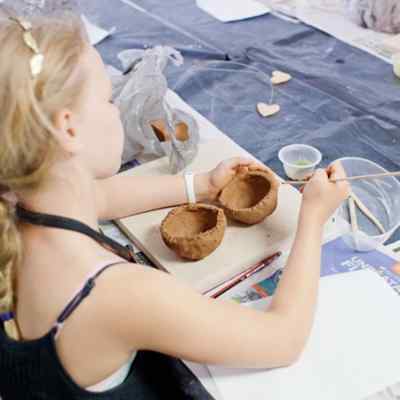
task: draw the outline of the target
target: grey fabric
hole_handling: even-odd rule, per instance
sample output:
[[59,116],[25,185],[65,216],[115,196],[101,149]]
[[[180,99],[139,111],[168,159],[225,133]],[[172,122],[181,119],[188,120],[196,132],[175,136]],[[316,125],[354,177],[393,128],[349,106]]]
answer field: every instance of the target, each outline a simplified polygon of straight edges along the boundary
[[[370,159],[389,170],[400,170],[400,104],[399,95],[400,81],[393,75],[391,65],[359,49],[354,48],[326,34],[304,24],[292,24],[269,15],[234,23],[224,24],[198,9],[193,0],[134,0],[134,8],[119,1],[97,0],[86,5],[91,8],[97,22],[106,27],[117,26],[117,32],[98,47],[106,61],[120,67],[117,55],[122,49],[141,48],[158,44],[168,45],[179,50],[185,58],[185,63],[181,68],[167,68],[168,83],[183,99],[209,119],[240,145],[281,174],[283,170],[277,158],[277,153],[283,145],[291,143],[306,143],[318,147],[323,154],[323,166],[341,156],[357,156]],[[289,84],[277,88],[274,99],[283,108],[277,116],[268,119],[260,118],[255,109],[257,101],[270,101],[271,90],[264,77],[276,69],[289,72],[294,78]],[[393,237],[400,240],[400,234]]]

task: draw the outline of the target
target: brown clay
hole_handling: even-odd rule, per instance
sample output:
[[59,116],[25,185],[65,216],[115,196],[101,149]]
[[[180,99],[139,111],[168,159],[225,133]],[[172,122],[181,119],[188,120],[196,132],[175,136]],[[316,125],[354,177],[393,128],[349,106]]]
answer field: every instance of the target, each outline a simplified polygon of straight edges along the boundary
[[[160,120],[156,120],[151,123],[152,128],[158,139],[162,142],[168,141],[170,140],[170,136],[167,131],[165,125],[164,121]],[[184,141],[188,140],[189,136],[188,127],[184,122],[179,122],[179,123],[175,125],[175,135],[177,139],[177,140]]]
[[199,260],[207,256],[215,250],[221,243],[224,235],[226,224],[226,219],[223,210],[211,205],[201,204],[187,205],[178,207],[169,212],[161,225],[161,234],[165,244],[178,254],[180,257],[192,260]]
[[240,222],[250,225],[259,223],[274,212],[277,206],[278,191],[279,183],[272,171],[254,170],[256,171],[248,171],[240,173],[224,188],[219,197],[219,202],[224,208],[226,215],[231,218]]

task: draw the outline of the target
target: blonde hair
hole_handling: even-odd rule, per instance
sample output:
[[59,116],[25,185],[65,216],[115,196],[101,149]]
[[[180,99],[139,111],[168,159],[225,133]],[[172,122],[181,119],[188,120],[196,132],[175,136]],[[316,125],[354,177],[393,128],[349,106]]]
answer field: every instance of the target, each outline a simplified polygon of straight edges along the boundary
[[37,18],[29,20],[33,24],[32,34],[45,58],[42,72],[33,80],[29,64],[33,51],[23,42],[23,31],[18,24],[8,19],[4,19],[0,21],[0,196],[0,312],[11,311],[15,305],[16,269],[22,258],[23,252],[13,205],[1,196],[2,187],[12,191],[38,188],[46,175],[56,153],[57,145],[52,122],[56,112],[66,107],[73,107],[82,89],[83,76],[70,80],[87,43],[86,35],[78,17],[66,16],[59,18]]

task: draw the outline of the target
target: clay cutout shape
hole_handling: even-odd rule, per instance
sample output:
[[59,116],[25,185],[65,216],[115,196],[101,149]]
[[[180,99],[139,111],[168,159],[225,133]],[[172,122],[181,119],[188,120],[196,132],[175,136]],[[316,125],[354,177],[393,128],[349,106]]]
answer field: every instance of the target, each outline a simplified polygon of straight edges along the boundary
[[261,102],[257,104],[257,110],[260,115],[264,117],[269,117],[274,115],[280,112],[280,107],[278,104],[274,104],[270,105],[265,103],[261,103]]
[[277,206],[279,182],[271,170],[251,170],[249,171],[243,171],[237,174],[228,185],[224,188],[219,197],[219,201],[228,217],[245,224],[251,225],[259,223],[274,212]]
[[180,206],[170,211],[163,221],[160,228],[162,237],[165,244],[181,257],[190,260],[199,260],[204,258],[213,252],[221,243],[224,236],[226,225],[226,218],[222,209],[211,205],[201,204],[197,204]]
[[291,75],[287,73],[280,71],[273,71],[271,79],[271,83],[274,85],[278,85],[281,84],[286,83],[292,79]]
[[[171,140],[169,133],[167,131],[164,121],[160,120],[156,120],[151,123],[151,126],[153,130],[160,142],[165,142]],[[181,122],[175,125],[175,135],[178,140],[183,142],[189,139],[189,135],[188,128],[187,124]]]

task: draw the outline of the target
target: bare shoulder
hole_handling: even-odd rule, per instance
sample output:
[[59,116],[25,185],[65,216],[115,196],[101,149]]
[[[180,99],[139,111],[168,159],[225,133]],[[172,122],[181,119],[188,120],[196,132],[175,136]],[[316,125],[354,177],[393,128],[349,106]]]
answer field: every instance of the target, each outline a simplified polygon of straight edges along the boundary
[[109,307],[113,307],[116,316],[119,310],[123,310],[128,306],[130,309],[139,307],[142,311],[144,307],[157,307],[160,303],[165,305],[168,298],[174,304],[181,297],[189,296],[194,294],[200,297],[191,287],[179,281],[174,277],[167,273],[147,266],[131,263],[122,262],[119,264],[115,265],[100,276],[97,283],[98,290],[106,294],[101,301],[106,301]]
[[[161,284],[165,284],[166,281],[175,280],[169,274],[151,267],[139,264],[121,261],[121,263],[114,265],[101,274],[97,280],[99,289],[102,288],[109,290],[113,288],[117,290],[114,294],[116,299],[126,294],[125,289],[131,297],[136,293],[139,295],[152,289],[146,284],[153,283],[154,285]],[[142,289],[135,292],[133,289]]]
[[96,281],[96,293],[93,297],[95,313],[101,313],[98,317],[119,334],[120,338],[136,350],[146,347],[150,332],[160,327],[160,320],[163,316],[168,320],[173,320],[173,312],[177,304],[189,303],[192,297],[203,298],[191,288],[165,272],[149,267],[132,263],[121,262],[105,271]]
[[191,293],[192,289],[179,282],[173,277],[167,273],[154,268],[138,264],[125,262],[121,262],[104,271],[96,280],[97,291],[102,295],[97,296],[99,302],[105,302],[104,306],[108,308],[114,308],[114,313],[127,307],[136,307],[136,305],[143,307],[147,304],[154,304],[157,299],[164,297],[167,292],[169,297],[174,295],[179,286],[179,292],[184,288]]

